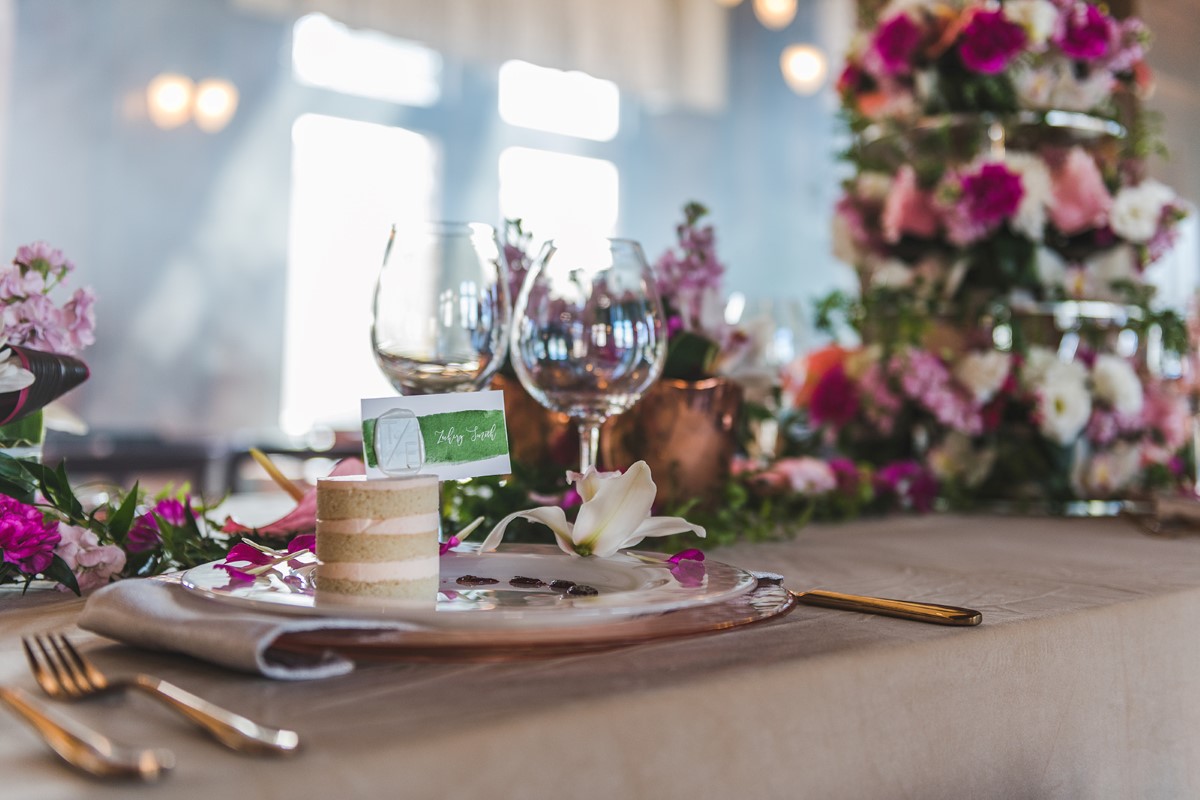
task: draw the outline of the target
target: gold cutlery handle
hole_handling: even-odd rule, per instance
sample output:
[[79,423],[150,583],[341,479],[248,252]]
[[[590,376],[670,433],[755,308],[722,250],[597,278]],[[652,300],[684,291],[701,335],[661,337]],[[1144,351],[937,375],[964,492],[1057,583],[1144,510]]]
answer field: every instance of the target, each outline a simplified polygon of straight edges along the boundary
[[49,747],[66,762],[87,773],[104,778],[133,778],[149,781],[157,780],[174,766],[174,757],[168,750],[138,750],[119,745],[101,734],[36,702],[24,692],[14,688],[0,687],[0,700],[33,727]]
[[143,690],[178,711],[226,746],[237,751],[256,754],[288,754],[296,751],[299,746],[299,735],[294,731],[263,726],[249,719],[223,708],[166,681],[144,674],[137,674],[128,679],[127,685]]
[[798,601],[805,604],[836,609],[885,615],[935,624],[954,626],[978,626],[982,620],[981,613],[972,609],[936,604],[845,594],[821,590],[812,590],[805,592],[792,592]]

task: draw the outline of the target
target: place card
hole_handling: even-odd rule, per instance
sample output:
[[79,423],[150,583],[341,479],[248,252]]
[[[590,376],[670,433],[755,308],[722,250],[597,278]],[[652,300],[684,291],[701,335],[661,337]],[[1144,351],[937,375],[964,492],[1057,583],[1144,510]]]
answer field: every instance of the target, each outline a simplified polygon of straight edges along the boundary
[[366,399],[361,400],[364,453],[368,478],[396,477],[405,475],[432,474],[443,480],[458,479],[509,473],[511,469],[502,391],[485,391]]

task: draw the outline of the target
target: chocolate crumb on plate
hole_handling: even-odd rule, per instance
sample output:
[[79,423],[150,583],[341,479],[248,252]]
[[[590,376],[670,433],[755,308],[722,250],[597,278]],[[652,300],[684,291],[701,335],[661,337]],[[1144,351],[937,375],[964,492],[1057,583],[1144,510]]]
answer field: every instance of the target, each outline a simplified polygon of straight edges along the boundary
[[492,578],[480,577],[472,575],[464,575],[457,578],[456,583],[463,585],[475,586],[486,585],[492,585],[500,582],[496,579]]

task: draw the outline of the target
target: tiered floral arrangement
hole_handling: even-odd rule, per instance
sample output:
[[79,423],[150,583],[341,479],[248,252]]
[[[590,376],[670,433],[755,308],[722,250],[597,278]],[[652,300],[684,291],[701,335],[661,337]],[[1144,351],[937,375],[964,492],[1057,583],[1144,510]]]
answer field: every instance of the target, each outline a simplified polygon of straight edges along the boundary
[[1179,374],[1188,339],[1179,314],[1156,303],[1146,270],[1169,249],[1185,207],[1172,190],[1146,176],[1144,159],[1153,148],[1136,104],[1151,81],[1143,59],[1148,36],[1139,20],[1115,20],[1102,7],[1080,0],[894,0],[881,11],[875,28],[859,36],[838,85],[855,141],[846,154],[855,171],[835,212],[836,253],[859,272],[860,297],[832,296],[821,307],[822,323],[855,330],[864,347],[820,353],[796,395],[831,445],[874,463],[905,459],[952,503],[997,498],[1052,500],[1135,496],[1184,479],[1189,400]]

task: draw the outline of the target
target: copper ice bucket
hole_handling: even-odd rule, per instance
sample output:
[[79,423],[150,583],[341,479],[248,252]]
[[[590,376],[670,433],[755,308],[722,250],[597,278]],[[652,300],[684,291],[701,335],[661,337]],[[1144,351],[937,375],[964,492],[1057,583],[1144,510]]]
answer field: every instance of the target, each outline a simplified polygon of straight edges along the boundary
[[710,505],[721,497],[720,490],[727,478],[736,444],[735,427],[743,395],[742,386],[721,377],[692,382],[665,378],[655,384],[631,410],[605,423],[600,441],[601,463],[605,469],[622,469],[639,460],[644,460],[649,465],[658,488],[658,504],[672,505],[692,499]]

